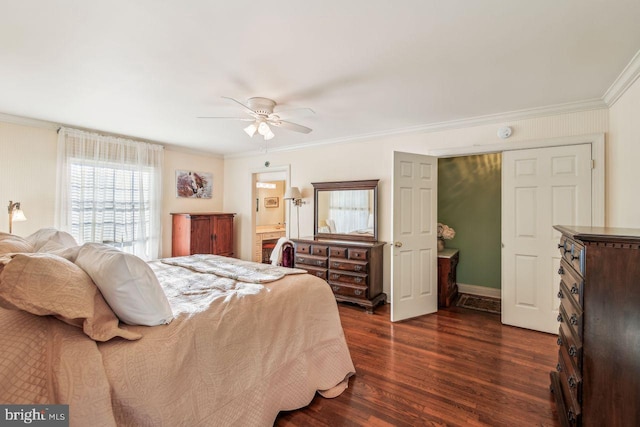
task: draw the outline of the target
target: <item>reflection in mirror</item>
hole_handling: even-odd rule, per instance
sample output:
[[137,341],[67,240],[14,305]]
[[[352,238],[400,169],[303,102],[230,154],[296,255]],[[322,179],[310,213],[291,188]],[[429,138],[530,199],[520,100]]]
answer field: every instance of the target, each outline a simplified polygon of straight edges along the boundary
[[357,234],[373,236],[373,190],[338,190],[334,191],[318,191],[318,232],[324,233]]
[[313,183],[315,190],[315,237],[372,241],[377,241],[377,219],[376,215],[377,205],[377,186],[378,180],[368,180],[364,181],[350,181],[319,183]]

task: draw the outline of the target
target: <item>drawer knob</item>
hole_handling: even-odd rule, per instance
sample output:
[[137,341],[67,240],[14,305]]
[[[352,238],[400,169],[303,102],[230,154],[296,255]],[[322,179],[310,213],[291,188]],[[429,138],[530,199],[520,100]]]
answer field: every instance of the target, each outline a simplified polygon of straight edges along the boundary
[[556,366],[557,373],[558,372],[562,372],[562,367],[559,362]]
[[579,259],[580,257],[580,255],[576,255],[578,256],[571,254],[571,259],[572,261],[576,259]]
[[356,284],[357,283],[360,283],[364,280],[360,277],[359,277],[355,279]]
[[559,336],[557,339],[557,345],[560,346],[562,345],[562,340]]
[[354,294],[358,296],[362,295],[363,291],[362,293],[362,290],[356,290],[355,289]]
[[334,292],[338,292],[340,288],[338,287],[340,286],[332,286],[332,288]]
[[571,291],[570,289],[571,294],[577,295],[579,291],[577,286],[574,284],[571,289]]
[[575,378],[572,376],[571,375],[568,379],[568,383],[570,387],[571,388],[575,388],[577,384]]
[[558,322],[562,322],[563,321],[562,316],[561,314],[558,314],[557,319]]
[[561,275],[565,274],[564,273],[563,265],[562,267],[561,265],[558,271],[558,274]]
[[317,277],[321,277],[323,276],[323,272],[317,272],[315,273]]
[[576,326],[578,322],[576,314],[572,314],[570,320],[570,324]]
[[341,265],[337,262],[334,262],[333,265],[333,267],[337,267],[336,268],[340,266]]
[[356,271],[360,271],[362,270],[362,266],[361,265],[357,265],[354,270]]
[[557,297],[561,299],[564,298],[563,293],[562,289],[561,291],[560,289],[557,295]]
[[572,345],[570,347],[568,352],[570,356],[575,357],[577,355],[577,351],[576,347]]
[[564,242],[563,244],[559,244],[557,245],[558,249],[566,247],[564,246]]

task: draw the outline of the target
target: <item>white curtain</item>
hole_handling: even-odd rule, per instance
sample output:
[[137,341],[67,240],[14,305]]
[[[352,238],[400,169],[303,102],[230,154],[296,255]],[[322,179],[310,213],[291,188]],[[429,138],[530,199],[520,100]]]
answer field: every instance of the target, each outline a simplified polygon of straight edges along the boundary
[[161,256],[161,213],[163,146],[117,137],[108,136],[63,127],[58,132],[58,167],[55,223],[57,227],[72,234],[79,243],[96,242],[109,244],[148,260],[155,259]]
[[330,195],[330,206],[329,213],[330,217],[335,223],[336,233],[350,233],[356,231],[366,231],[369,218],[369,191],[355,190],[342,190],[340,191],[332,191]]

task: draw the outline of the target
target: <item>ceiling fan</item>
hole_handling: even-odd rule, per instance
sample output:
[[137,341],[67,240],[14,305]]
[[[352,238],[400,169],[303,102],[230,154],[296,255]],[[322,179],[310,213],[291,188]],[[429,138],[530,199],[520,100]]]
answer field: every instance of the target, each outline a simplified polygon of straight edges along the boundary
[[[269,125],[307,134],[313,129],[281,119],[280,114],[284,111],[292,111],[286,110],[274,112],[277,103],[273,100],[261,97],[253,97],[248,99],[246,105],[230,97],[222,97],[236,103],[242,107],[245,112],[251,117],[199,117],[197,118],[218,119],[229,119],[253,122],[243,130],[251,137],[257,132],[266,140],[270,140],[275,136],[272,131]],[[305,110],[315,113],[311,108],[302,108]]]

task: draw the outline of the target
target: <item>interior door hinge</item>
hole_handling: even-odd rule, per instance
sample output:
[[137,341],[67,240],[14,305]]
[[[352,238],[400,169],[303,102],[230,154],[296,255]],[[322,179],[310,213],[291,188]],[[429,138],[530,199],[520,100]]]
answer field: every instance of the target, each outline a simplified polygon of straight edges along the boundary
[[595,160],[593,159],[591,159],[591,169],[595,169]]

